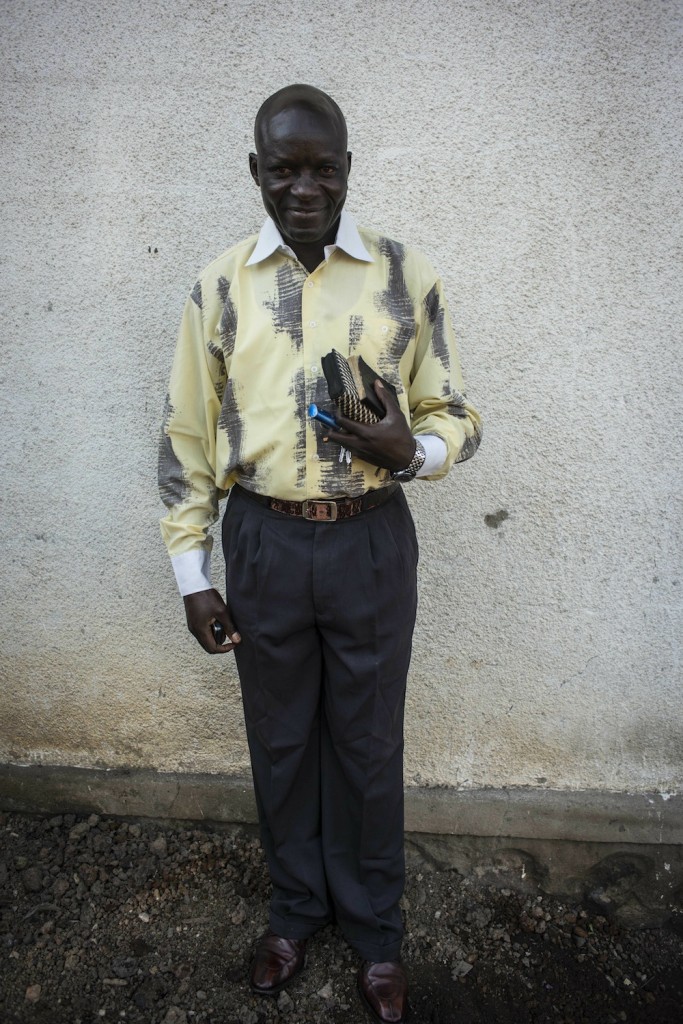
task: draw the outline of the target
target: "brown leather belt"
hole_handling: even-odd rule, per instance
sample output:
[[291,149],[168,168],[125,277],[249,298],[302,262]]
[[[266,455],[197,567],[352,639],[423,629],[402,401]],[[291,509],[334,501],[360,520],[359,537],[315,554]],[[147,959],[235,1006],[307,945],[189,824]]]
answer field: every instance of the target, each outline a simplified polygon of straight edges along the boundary
[[311,521],[322,522],[332,522],[352,517],[383,504],[395,494],[399,487],[397,483],[392,484],[369,491],[358,497],[352,498],[306,500],[302,502],[274,498],[247,490],[238,484],[233,485],[237,490],[248,498],[285,515],[302,517]]

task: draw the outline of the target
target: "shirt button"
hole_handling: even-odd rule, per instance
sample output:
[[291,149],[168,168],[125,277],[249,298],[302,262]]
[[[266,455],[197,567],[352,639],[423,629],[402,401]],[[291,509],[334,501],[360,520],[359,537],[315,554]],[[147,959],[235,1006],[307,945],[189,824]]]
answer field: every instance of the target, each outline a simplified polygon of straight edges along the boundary
[[382,325],[382,329],[381,327],[382,333],[387,333],[388,331],[388,326],[386,325]]
[[316,364],[312,364],[311,367],[311,371],[313,374],[317,374],[317,371],[318,369]]
[[315,461],[319,461],[320,459],[320,457],[318,453],[314,453],[311,458]]
[[313,288],[315,283],[309,280],[307,283],[307,287],[309,288]]
[[313,320],[312,319],[309,323],[309,326],[313,328],[314,328],[317,326],[317,322]]

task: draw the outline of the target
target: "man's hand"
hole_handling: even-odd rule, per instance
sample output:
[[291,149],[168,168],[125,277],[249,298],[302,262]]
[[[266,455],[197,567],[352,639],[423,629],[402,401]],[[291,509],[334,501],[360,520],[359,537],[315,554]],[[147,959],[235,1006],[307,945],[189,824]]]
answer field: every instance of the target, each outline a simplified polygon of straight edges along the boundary
[[[185,606],[188,629],[207,652],[211,654],[230,652],[240,642],[241,638],[232,621],[230,611],[215,588],[187,595],[183,598]],[[215,622],[219,622],[223,627],[228,638],[232,641],[221,645],[216,643],[211,626]]]
[[384,418],[375,424],[364,425],[348,419],[338,413],[334,414],[344,432],[330,430],[325,427],[323,440],[335,441],[370,463],[394,471],[405,469],[410,463],[415,453],[416,443],[396,398],[377,380],[374,385],[376,393],[385,410]]

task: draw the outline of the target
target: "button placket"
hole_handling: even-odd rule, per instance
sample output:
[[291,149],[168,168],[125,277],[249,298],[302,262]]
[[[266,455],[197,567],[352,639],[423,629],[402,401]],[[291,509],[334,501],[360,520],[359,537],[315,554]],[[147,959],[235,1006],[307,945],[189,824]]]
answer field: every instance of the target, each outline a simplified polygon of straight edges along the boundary
[[[305,380],[306,406],[316,399],[316,386],[321,370],[317,360],[317,334],[320,323],[317,303],[319,292],[314,281],[309,277],[304,284],[302,291],[302,334],[303,340],[302,357]],[[306,487],[308,494],[317,494],[319,489],[318,479],[320,459],[317,449],[318,443],[316,423],[308,418],[306,409],[307,422],[306,441],[307,480]]]

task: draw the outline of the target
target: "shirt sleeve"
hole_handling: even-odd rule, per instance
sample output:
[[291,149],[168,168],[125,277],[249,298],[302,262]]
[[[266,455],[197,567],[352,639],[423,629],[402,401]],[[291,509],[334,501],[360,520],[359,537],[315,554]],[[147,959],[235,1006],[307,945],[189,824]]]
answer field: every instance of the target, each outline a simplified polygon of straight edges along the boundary
[[[226,372],[222,351],[207,340],[203,323],[201,287],[197,284],[187,301],[182,319],[173,363],[160,440],[158,477],[160,495],[168,511],[161,521],[162,536],[172,558],[193,551],[207,554],[211,551],[212,540],[207,531],[218,515],[218,501],[224,495],[216,488],[216,433],[222,395],[225,386]],[[209,564],[203,557],[195,564],[205,569]]]
[[417,313],[417,341],[408,396],[411,416],[411,429],[414,436],[434,435],[444,442],[446,449],[445,457],[441,464],[431,472],[418,474],[421,479],[436,480],[445,476],[454,463],[464,461],[475,455],[482,437],[482,418],[465,396],[455,337],[441,283],[438,279],[425,296]]

